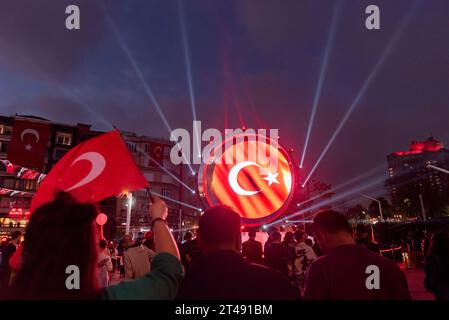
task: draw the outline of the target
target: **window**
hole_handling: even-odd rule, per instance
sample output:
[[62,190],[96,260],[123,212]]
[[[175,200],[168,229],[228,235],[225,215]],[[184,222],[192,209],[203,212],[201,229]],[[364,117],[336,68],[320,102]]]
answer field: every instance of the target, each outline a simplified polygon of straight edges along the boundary
[[154,174],[152,173],[144,173],[144,175],[147,180],[147,181],[154,182]]
[[65,149],[55,148],[54,152],[54,156],[53,157],[55,161],[59,161],[67,152],[68,150]]
[[0,124],[0,134],[3,135],[11,135],[12,133],[12,127],[4,124]]
[[36,188],[36,182],[33,180],[25,180],[24,189],[27,190],[35,190]]
[[7,153],[8,145],[8,143],[6,142],[0,142],[0,153]]
[[4,188],[13,189],[15,188],[15,179],[4,179],[3,184],[3,186]]
[[171,198],[171,190],[166,188],[162,188],[161,191],[161,195],[168,198]]
[[162,182],[165,183],[172,183],[172,180],[170,176],[163,174],[162,177]]
[[133,143],[126,143],[128,150],[133,153],[136,153],[136,145]]
[[56,137],[56,142],[57,144],[70,146],[72,142],[72,135],[69,133],[67,133],[57,132]]
[[144,149],[146,153],[149,153],[150,151],[150,146],[147,144],[145,144]]
[[394,176],[394,173],[393,168],[389,168],[389,176],[392,177]]

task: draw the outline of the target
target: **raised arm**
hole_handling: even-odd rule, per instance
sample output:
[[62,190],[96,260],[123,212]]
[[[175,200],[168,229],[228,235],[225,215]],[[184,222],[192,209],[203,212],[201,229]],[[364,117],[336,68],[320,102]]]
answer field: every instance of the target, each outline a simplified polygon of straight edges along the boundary
[[166,252],[171,254],[177,258],[180,259],[179,251],[175,241],[165,221],[167,217],[167,207],[164,201],[157,197],[153,196],[153,203],[150,208],[150,215],[152,219],[154,236],[155,248],[156,253]]

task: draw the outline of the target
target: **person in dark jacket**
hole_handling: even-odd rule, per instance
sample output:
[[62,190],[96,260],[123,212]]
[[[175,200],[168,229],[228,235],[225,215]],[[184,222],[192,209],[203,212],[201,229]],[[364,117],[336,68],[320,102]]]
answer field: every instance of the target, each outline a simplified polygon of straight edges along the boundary
[[184,243],[183,243],[179,246],[180,248],[181,260],[186,270],[186,272],[191,269],[192,266],[195,262],[198,257],[202,254],[197,242],[197,238],[193,239],[193,235],[191,232],[187,231],[184,237]]
[[445,232],[439,232],[434,235],[431,242],[429,253],[425,260],[425,265],[424,269],[425,273],[425,278],[424,282],[426,289],[434,294],[436,300],[449,300],[449,235]]
[[8,285],[10,278],[11,271],[9,265],[9,260],[13,255],[20,243],[22,234],[20,231],[14,231],[11,235],[11,239],[9,243],[2,249],[0,271],[0,287]]
[[230,208],[226,206],[216,206],[206,210],[200,219],[197,239],[203,254],[197,260],[182,282],[178,298],[182,300],[291,300],[300,298],[299,290],[279,274],[270,269],[260,265],[251,263],[245,260],[240,253],[241,247],[241,235],[240,216]]
[[288,261],[286,251],[281,241],[281,234],[277,231],[272,233],[272,242],[268,245],[266,247],[264,255],[265,259],[265,265],[279,272],[284,276],[288,276]]
[[356,243],[365,245],[371,251],[380,255],[380,250],[379,245],[371,241],[370,237],[370,233],[368,229],[365,225],[361,224],[359,224],[358,226],[357,224],[355,238]]
[[305,285],[304,298],[308,300],[407,300],[411,299],[406,278],[401,269],[393,262],[369,250],[366,246],[357,244],[352,237],[352,231],[345,216],[336,211],[328,210],[318,213],[315,217],[313,223],[313,233],[323,251],[324,255],[313,262],[308,271]]
[[248,231],[248,235],[249,239],[242,244],[242,251],[243,257],[244,257],[250,262],[261,264],[262,262],[262,254],[263,256],[262,247],[262,243],[256,240],[255,241],[256,234],[256,230],[252,229]]

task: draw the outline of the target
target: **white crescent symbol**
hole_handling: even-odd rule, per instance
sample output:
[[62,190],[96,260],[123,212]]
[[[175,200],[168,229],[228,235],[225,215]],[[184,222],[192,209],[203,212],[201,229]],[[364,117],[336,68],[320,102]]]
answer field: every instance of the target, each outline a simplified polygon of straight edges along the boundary
[[238,183],[237,178],[239,171],[245,167],[252,165],[256,166],[260,168],[260,167],[257,163],[250,161],[243,161],[234,166],[230,171],[228,175],[228,180],[229,184],[234,192],[240,195],[246,196],[250,196],[255,194],[261,191],[262,189],[255,191],[250,191],[243,189]]
[[72,162],[71,166],[72,166],[79,161],[86,160],[90,162],[92,166],[88,174],[82,179],[79,182],[65,190],[67,192],[85,185],[93,180],[99,176],[103,171],[106,165],[106,162],[104,158],[100,153],[94,152],[86,152],[78,157]]
[[23,142],[23,138],[26,133],[31,134],[35,136],[36,138],[36,143],[38,142],[40,137],[38,131],[37,131],[33,129],[26,129],[22,131],[21,135],[21,139]]

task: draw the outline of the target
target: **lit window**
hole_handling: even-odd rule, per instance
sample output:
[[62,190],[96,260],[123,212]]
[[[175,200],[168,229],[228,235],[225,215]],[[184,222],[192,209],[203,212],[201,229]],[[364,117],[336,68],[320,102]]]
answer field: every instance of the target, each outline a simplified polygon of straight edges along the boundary
[[72,142],[72,135],[69,133],[67,133],[57,132],[56,137],[56,142],[57,144],[70,146]]
[[0,134],[3,135],[11,135],[12,133],[12,127],[4,124],[0,124]]
[[128,150],[133,153],[136,153],[136,145],[133,143],[126,143]]
[[166,188],[162,188],[161,191],[161,195],[168,198],[171,198],[171,190]]

